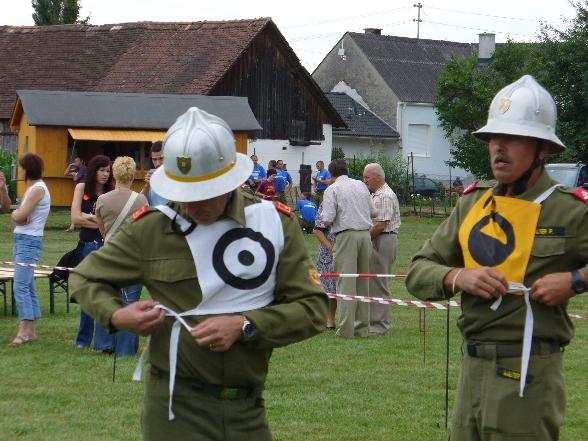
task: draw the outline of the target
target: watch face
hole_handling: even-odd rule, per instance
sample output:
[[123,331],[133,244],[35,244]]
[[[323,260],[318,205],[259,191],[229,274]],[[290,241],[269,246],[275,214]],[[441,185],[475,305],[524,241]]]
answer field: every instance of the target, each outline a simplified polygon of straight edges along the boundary
[[580,294],[586,291],[587,286],[586,285],[586,284],[578,273],[577,271],[576,271],[572,273],[573,277],[572,288],[575,293]]

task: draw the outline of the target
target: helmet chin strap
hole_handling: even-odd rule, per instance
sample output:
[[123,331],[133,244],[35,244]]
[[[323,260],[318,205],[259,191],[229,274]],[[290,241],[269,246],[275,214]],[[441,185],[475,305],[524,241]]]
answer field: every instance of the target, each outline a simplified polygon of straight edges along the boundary
[[530,166],[512,185],[512,190],[513,194],[518,196],[526,191],[528,183],[528,181],[532,174],[534,170],[542,165],[542,160],[539,159],[539,155],[544,143],[544,140],[537,140],[534,158]]

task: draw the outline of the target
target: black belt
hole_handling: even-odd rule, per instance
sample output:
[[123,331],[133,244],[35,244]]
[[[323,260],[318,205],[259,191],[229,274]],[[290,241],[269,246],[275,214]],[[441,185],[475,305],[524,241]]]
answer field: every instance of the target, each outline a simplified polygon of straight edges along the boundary
[[335,235],[336,236],[342,233],[350,231],[363,232],[361,231],[369,232],[369,230],[358,230],[350,229],[347,229],[334,233]]
[[[219,399],[228,400],[237,400],[256,397],[261,397],[264,387],[263,385],[248,387],[227,387],[220,385],[213,385],[199,382],[190,378],[180,377],[176,376],[175,383],[186,386]],[[151,375],[155,376],[161,379],[169,380],[169,373],[152,366],[151,369]]]
[[[491,358],[493,353],[498,358],[520,357],[522,353],[522,344],[514,343],[487,343],[471,342],[464,342],[464,352],[468,354],[469,356],[477,358]],[[540,340],[533,340],[531,347],[530,355],[549,354],[562,351],[562,348],[560,344],[552,341]]]
[[398,233],[394,231],[389,231],[387,232],[382,232],[379,234],[392,234],[396,235]]

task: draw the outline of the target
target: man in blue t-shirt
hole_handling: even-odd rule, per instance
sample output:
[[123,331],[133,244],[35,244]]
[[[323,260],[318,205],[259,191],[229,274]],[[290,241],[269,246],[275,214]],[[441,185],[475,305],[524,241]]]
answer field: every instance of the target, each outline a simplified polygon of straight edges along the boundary
[[299,211],[301,216],[300,223],[303,230],[308,233],[311,234],[313,230],[317,212],[317,207],[315,203],[310,200],[310,195],[307,191],[301,194],[301,198],[296,205],[294,211]]
[[253,162],[254,166],[253,170],[248,180],[248,183],[251,189],[255,191],[258,187],[260,183],[264,181],[267,177],[266,171],[262,165],[258,163],[258,157],[254,154],[250,157]]
[[317,205],[321,205],[325,189],[329,186],[330,179],[330,175],[328,171],[324,167],[324,163],[321,159],[316,163],[317,171],[312,177],[313,185],[315,189],[316,201]]
[[287,170],[285,170],[283,161],[278,159],[276,166],[276,170],[277,172],[276,177],[274,180],[277,194],[280,202],[287,204],[285,194],[290,188],[292,184],[292,180]]

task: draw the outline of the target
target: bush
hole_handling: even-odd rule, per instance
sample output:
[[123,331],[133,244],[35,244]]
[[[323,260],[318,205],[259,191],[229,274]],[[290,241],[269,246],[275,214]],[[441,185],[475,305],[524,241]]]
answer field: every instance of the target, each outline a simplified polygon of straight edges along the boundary
[[387,155],[382,145],[371,147],[370,152],[367,156],[359,155],[352,159],[347,159],[350,176],[356,179],[363,180],[363,171],[366,164],[373,163],[377,163],[381,165],[384,170],[386,178],[386,182],[399,197],[405,192],[406,178],[406,163],[399,152],[391,157]]
[[332,149],[331,162],[332,160],[341,159],[345,159],[345,154],[342,148],[340,147],[333,147]]
[[13,168],[11,164],[16,163],[16,154],[10,152],[6,150],[0,150],[0,169],[3,171],[6,178],[10,199],[14,202],[16,199],[16,182],[13,178],[12,173]]

